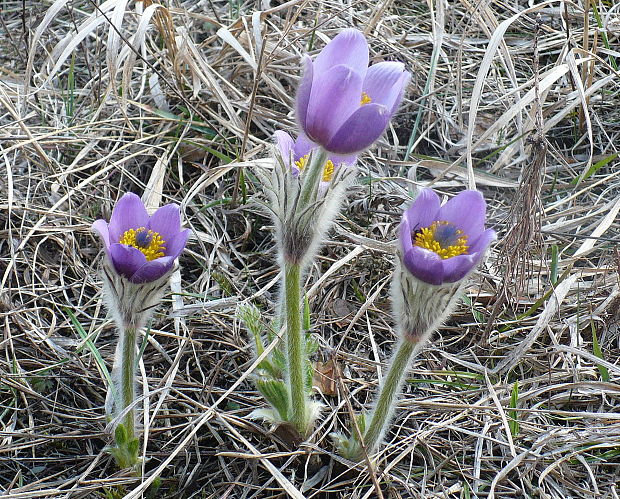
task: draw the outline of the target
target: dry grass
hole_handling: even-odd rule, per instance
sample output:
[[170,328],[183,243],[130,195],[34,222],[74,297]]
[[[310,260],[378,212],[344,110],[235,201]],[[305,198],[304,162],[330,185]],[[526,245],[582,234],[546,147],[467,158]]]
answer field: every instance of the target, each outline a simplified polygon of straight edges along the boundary
[[[309,497],[474,497],[617,498],[620,475],[620,334],[618,223],[620,188],[617,154],[620,134],[619,8],[606,0],[595,4],[603,29],[599,29],[593,5],[552,2],[529,8],[525,2],[440,2],[430,12],[427,2],[393,0],[344,2],[294,0],[269,7],[268,2],[174,1],[165,7],[113,0],[98,7],[87,1],[25,2],[2,1],[0,16],[0,281],[0,494],[4,497],[201,497],[226,498]],[[269,429],[245,417],[262,402],[250,381],[254,362],[247,336],[234,317],[237,304],[249,299],[271,315],[278,285],[270,223],[257,203],[265,199],[253,173],[268,156],[272,131],[295,126],[292,113],[300,56],[351,24],[367,32],[374,60],[402,59],[415,74],[404,105],[382,141],[361,159],[358,183],[307,280],[321,359],[337,362],[322,397],[327,408],[313,438],[298,451],[287,450]],[[474,185],[484,192],[499,239],[486,265],[473,277],[465,303],[415,362],[394,424],[373,473],[334,457],[328,433],[349,426],[348,400],[355,411],[369,404],[394,342],[387,292],[398,216],[416,181],[450,194]],[[173,201],[180,204],[193,235],[164,305],[156,316],[140,368],[144,409],[144,478],[117,471],[103,448],[109,440],[103,409],[106,388],[101,362],[110,368],[115,332],[101,305],[98,269],[103,254],[89,227],[96,218],[108,217],[114,200],[127,190],[145,193],[150,207]],[[503,237],[520,225],[530,232],[515,245]],[[544,152],[532,147],[532,135],[545,142]],[[536,178],[538,186],[519,184],[523,178]],[[533,58],[535,41],[540,52],[538,69]]]

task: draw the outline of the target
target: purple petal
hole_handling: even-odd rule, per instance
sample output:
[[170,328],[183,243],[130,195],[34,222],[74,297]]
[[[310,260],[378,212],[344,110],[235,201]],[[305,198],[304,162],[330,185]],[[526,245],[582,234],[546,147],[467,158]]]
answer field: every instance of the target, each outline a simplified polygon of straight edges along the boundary
[[166,256],[170,257],[174,260],[178,257],[185,247],[190,233],[189,229],[185,229],[179,233],[166,243],[166,250],[165,252]]
[[410,207],[403,213],[403,220],[407,221],[410,227],[411,232],[416,231],[429,226],[436,220],[440,209],[440,200],[437,194],[431,189],[426,188],[422,189]]
[[311,92],[313,85],[313,74],[314,74],[312,61],[309,56],[306,55],[303,60],[304,68],[302,78],[298,88],[296,99],[296,114],[301,129],[305,129],[306,125],[306,119]]
[[130,279],[131,282],[136,283],[143,283],[155,281],[167,273],[172,267],[174,263],[174,258],[166,256],[147,262],[136,271]]
[[407,252],[411,250],[413,246],[412,235],[412,227],[407,217],[404,215],[399,226],[399,238],[400,248],[403,255],[407,254]]
[[404,254],[403,260],[406,268],[413,276],[429,284],[435,285],[439,285],[443,283],[443,261],[436,253],[417,246],[412,246],[412,248]]
[[379,104],[373,104],[371,103],[358,108],[343,124],[324,147],[330,152],[340,154],[350,154],[360,152],[367,148],[378,139],[385,129],[390,119],[390,115],[387,108]]
[[371,102],[384,105],[391,111],[396,108],[403,93],[404,86],[408,81],[410,74],[404,70],[404,64],[397,62],[384,62],[373,65],[369,68],[363,85],[363,91],[371,98]]
[[342,165],[346,167],[354,167],[357,162],[357,155],[349,155],[329,154],[329,158],[335,166],[336,168]]
[[482,256],[487,249],[491,243],[491,242],[495,240],[497,236],[493,229],[487,229],[475,239],[470,239],[469,244],[469,253],[471,254],[480,253]]
[[145,264],[147,260],[144,254],[136,248],[118,243],[110,244],[110,257],[116,271],[120,274],[128,278],[131,278],[135,272]]
[[394,115],[401,102],[404,95],[405,90],[408,85],[411,78],[411,73],[405,71],[401,76],[400,80],[396,83],[395,87],[400,88],[400,92],[394,101],[391,109],[389,114]]
[[327,44],[321,51],[315,60],[314,64],[315,74],[320,75],[328,72],[336,66],[342,65],[347,66],[357,73],[363,78],[367,70],[369,62],[369,56],[368,45],[363,34],[355,29],[351,28],[342,31]]
[[147,228],[160,234],[165,243],[173,239],[180,231],[180,209],[178,205],[174,204],[168,204],[161,207],[153,214],[148,222]]
[[111,243],[117,243],[125,232],[131,228],[136,229],[140,227],[146,227],[149,219],[149,216],[140,198],[135,193],[127,193],[121,197],[114,207],[108,228],[109,232],[109,239]]
[[293,156],[295,161],[297,161],[304,156],[310,153],[314,149],[318,147],[316,143],[312,142],[305,134],[301,133],[298,137],[294,144],[293,149]]
[[466,277],[475,267],[482,256],[479,254],[465,254],[442,260],[443,267],[442,274],[442,283],[454,283]]
[[[307,136],[313,141],[322,145],[327,145],[335,134],[360,105],[362,82],[361,76],[344,65],[333,67],[329,72],[317,75],[314,80],[304,130]],[[353,150],[332,152],[347,154],[357,151]]]
[[469,238],[476,238],[480,233],[484,231],[484,226],[486,215],[486,204],[480,192],[472,190],[466,190],[449,200],[445,205],[440,208],[438,220],[446,221],[453,224],[458,228],[464,231]]
[[99,219],[93,223],[91,228],[98,233],[104,245],[105,250],[107,252],[110,245],[109,236],[109,231],[108,224],[104,219]]
[[274,133],[274,139],[275,139],[279,154],[281,155],[283,161],[286,166],[290,167],[292,163],[291,158],[294,143],[292,138],[288,133],[279,130]]

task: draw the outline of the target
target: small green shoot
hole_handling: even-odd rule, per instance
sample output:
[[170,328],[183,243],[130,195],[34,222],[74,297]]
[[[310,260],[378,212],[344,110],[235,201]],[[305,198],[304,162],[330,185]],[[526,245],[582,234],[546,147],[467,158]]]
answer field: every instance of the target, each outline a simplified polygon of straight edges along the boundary
[[77,332],[91,352],[101,373],[104,375],[109,387],[113,385],[112,379],[104,361],[100,353],[90,338],[87,332],[83,328],[77,318],[69,308],[65,308],[65,310]]
[[550,277],[551,285],[553,286],[557,283],[558,277],[558,247],[555,243],[551,247],[551,256],[550,273]]
[[[593,321],[591,317],[590,322],[592,336],[593,348],[593,352],[595,356],[603,360],[604,358],[602,351],[599,344],[594,321]],[[609,382],[610,378],[608,369],[604,365],[597,364],[597,367],[601,376],[601,379],[605,382]]]
[[512,436],[517,436],[519,432],[518,411],[516,411],[518,401],[519,391],[518,381],[515,381],[512,389],[509,407],[510,407],[511,411],[508,411],[509,417],[509,426]]
[[594,164],[586,171],[581,175],[575,178],[571,181],[571,185],[576,186],[597,172],[601,168],[618,157],[620,153],[614,153],[600,160]]
[[462,298],[463,302],[469,307],[473,316],[477,323],[484,323],[484,317],[481,312],[474,307],[475,302],[465,295],[463,295]]
[[72,120],[74,116],[75,106],[75,52],[71,56],[71,60],[69,68],[67,83],[67,94],[68,94],[66,102],[66,116]]
[[150,333],[150,327],[148,327],[144,335],[143,340],[140,347],[138,355],[136,359],[136,369],[138,366],[139,362],[142,357],[148,342],[148,340]]

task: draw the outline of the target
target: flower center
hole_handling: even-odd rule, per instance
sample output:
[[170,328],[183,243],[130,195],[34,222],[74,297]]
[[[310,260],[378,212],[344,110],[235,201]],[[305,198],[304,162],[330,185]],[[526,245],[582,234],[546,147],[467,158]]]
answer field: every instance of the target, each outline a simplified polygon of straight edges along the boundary
[[363,106],[372,102],[372,100],[370,96],[365,92],[362,92],[361,98],[360,105]]
[[434,221],[430,226],[414,232],[415,241],[415,245],[429,250],[434,252],[443,259],[447,259],[456,256],[467,253],[469,247],[467,245],[467,235],[453,224],[445,221]]
[[[325,165],[323,170],[322,181],[325,182],[329,182],[333,178],[334,170],[335,172],[335,167],[332,161],[328,160]],[[295,164],[301,172],[306,166],[309,158],[309,154],[306,154],[298,159]]]
[[147,230],[144,226],[137,229],[130,229],[123,233],[119,241],[122,244],[134,247],[142,252],[146,256],[147,262],[164,256],[165,243],[160,234],[151,230]]

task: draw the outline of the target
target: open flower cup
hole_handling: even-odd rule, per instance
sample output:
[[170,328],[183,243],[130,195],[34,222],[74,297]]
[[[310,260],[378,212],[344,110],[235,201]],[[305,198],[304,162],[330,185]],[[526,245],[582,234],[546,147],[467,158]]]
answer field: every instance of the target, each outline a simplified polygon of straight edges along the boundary
[[406,269],[416,278],[428,284],[439,285],[458,282],[467,276],[480,261],[489,245],[497,237],[493,229],[485,229],[486,211],[486,204],[482,196],[478,191],[470,190],[463,191],[442,206],[438,196],[432,189],[424,189],[405,212],[399,230],[400,249]]
[[405,88],[411,76],[400,62],[380,62],[369,67],[369,49],[364,34],[352,28],[341,32],[324,47],[314,61],[307,55],[304,60],[304,74],[298,90],[296,104],[297,117],[300,127],[309,139],[331,153],[346,155],[357,153],[366,149],[380,137],[401,102]]
[[132,193],[127,193],[115,204],[109,224],[103,219],[97,220],[93,225],[93,229],[98,232],[104,244],[105,251],[117,273],[125,277],[132,283],[141,283],[152,282],[160,278],[171,270],[175,260],[185,247],[189,234],[189,230],[181,230],[179,205],[169,204],[160,208],[150,217],[140,198]]

